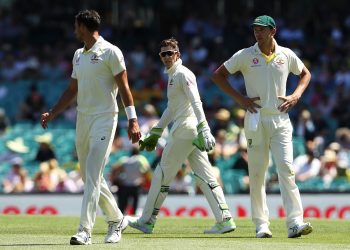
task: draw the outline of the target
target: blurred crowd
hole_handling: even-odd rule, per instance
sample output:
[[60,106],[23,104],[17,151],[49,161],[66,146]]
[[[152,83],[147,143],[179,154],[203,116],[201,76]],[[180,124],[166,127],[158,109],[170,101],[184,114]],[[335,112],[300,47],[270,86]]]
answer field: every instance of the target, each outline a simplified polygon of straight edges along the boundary
[[[158,1],[154,0],[144,1],[65,1],[14,0],[0,2],[0,40],[0,101],[10,97],[5,84],[17,84],[20,92],[20,80],[30,80],[32,84],[24,100],[18,100],[18,107],[5,107],[0,110],[0,135],[19,122],[30,120],[36,123],[41,112],[47,110],[50,96],[38,90],[39,81],[44,79],[55,88],[56,81],[68,79],[71,73],[71,61],[75,50],[82,46],[75,39],[73,31],[74,16],[81,8],[95,8],[101,13],[103,22],[101,33],[106,39],[114,43],[123,51],[126,61],[129,80],[133,93],[142,131],[145,135],[158,119],[166,104],[166,77],[158,57],[158,44],[163,39],[173,35],[180,41],[181,55],[184,64],[195,73],[207,117],[218,144],[210,157],[213,165],[217,166],[219,179],[224,170],[241,175],[239,191],[247,191],[249,184],[245,138],[243,128],[244,112],[226,95],[219,90],[210,80],[211,72],[235,52],[254,43],[254,39],[250,24],[254,17],[261,14],[270,14],[277,22],[277,43],[290,48],[301,58],[312,73],[310,85],[297,106],[289,113],[294,125],[294,134],[303,150],[295,152],[295,169],[297,182],[303,182],[314,179],[321,180],[327,188],[335,178],[349,178],[350,142],[350,15],[347,10],[350,5],[347,1],[282,1],[278,0],[256,1],[208,1],[204,4],[196,0]],[[56,162],[46,161],[32,180],[25,177],[25,166],[21,166],[21,158],[14,158],[9,180],[21,184],[11,185],[4,181],[4,190],[46,190],[51,191],[59,189],[80,190],[81,186],[59,184],[62,179],[77,178],[58,170]],[[122,131],[126,122],[121,119],[112,150],[133,150]],[[184,168],[178,176],[184,184],[174,186],[174,190],[183,185],[193,184],[185,163]],[[266,178],[272,188],[278,176],[271,158],[271,170]],[[242,76],[234,75],[229,79],[233,85],[245,92]],[[62,115],[62,119],[74,124],[75,110],[73,106]],[[296,87],[297,77],[291,76],[288,83],[288,93]],[[17,109],[16,114],[8,117],[6,108]],[[184,188],[180,192],[195,193],[195,188]],[[149,162],[150,170],[155,163]],[[165,134],[159,149],[166,139]],[[54,184],[48,184],[50,179]]]

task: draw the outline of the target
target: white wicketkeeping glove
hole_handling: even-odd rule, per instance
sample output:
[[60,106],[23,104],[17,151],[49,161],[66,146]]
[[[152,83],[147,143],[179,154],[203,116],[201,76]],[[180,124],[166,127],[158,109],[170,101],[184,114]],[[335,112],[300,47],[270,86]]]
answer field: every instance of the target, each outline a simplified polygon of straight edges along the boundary
[[197,125],[197,129],[198,135],[192,142],[192,144],[202,151],[206,151],[208,152],[212,150],[215,146],[215,139],[211,133],[210,129],[206,121],[204,121]]

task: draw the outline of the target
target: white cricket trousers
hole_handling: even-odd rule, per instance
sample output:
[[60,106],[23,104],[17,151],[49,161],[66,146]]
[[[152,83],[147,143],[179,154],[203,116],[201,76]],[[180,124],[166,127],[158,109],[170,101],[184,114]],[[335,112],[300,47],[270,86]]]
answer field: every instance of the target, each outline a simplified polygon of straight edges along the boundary
[[248,163],[250,183],[250,191],[252,215],[252,219],[257,227],[262,224],[269,224],[269,212],[266,201],[265,177],[269,161],[269,151],[270,149],[276,164],[280,189],[284,208],[286,211],[286,223],[287,227],[303,221],[303,210],[299,190],[295,182],[295,175],[292,164],[293,160],[293,153],[292,136],[293,128],[289,118],[288,114],[272,115],[261,114],[257,132],[253,132],[245,129],[248,146]]
[[167,143],[163,151],[160,163],[157,167],[153,175],[151,186],[141,218],[141,221],[145,223],[155,223],[159,210],[168,192],[170,183],[173,181],[177,173],[187,158],[195,175],[199,185],[209,204],[212,210],[217,222],[222,222],[225,218],[232,217],[227,206],[221,186],[217,182],[216,178],[214,174],[206,152],[202,152],[194,146],[192,145],[192,141],[197,135],[196,129],[197,119],[193,117],[178,119],[172,127]]
[[81,211],[80,225],[89,230],[92,230],[96,217],[97,204],[99,205],[106,217],[106,221],[118,221],[122,219],[123,215],[118,207],[114,197],[110,191],[106,181],[103,176],[103,172],[109,156],[117,125],[118,114],[114,113],[107,113],[96,115],[88,115],[78,112],[76,130],[76,147],[82,178],[84,182],[84,193]]

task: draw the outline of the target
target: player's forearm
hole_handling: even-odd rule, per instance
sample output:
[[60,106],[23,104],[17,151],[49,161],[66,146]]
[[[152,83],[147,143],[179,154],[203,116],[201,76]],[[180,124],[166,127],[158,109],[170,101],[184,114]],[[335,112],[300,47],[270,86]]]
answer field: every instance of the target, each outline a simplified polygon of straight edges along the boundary
[[132,95],[130,90],[128,86],[126,86],[124,87],[119,89],[119,94],[120,92],[121,97],[124,107],[133,106],[134,106],[134,103]]
[[56,104],[50,109],[50,113],[55,116],[56,116],[67,108],[76,98],[77,92],[69,88],[67,88],[62,95]]
[[311,75],[309,71],[308,71],[306,67],[305,66],[301,74],[300,75],[300,79],[296,89],[295,90],[292,95],[296,97],[298,99],[300,98],[306,89],[309,84],[309,83],[311,79]]
[[198,85],[196,84],[191,87],[187,87],[185,83],[184,87],[184,91],[186,95],[189,100],[194,111],[196,117],[198,121],[198,123],[200,123],[206,120],[205,115],[199,93],[197,87],[193,87]]
[[167,127],[170,122],[171,122],[173,118],[172,119],[172,115],[169,109],[170,108],[166,108],[157,124],[155,127],[164,129],[165,128]]
[[194,111],[196,117],[198,121],[198,124],[204,121],[206,121],[206,119],[204,111],[202,106],[202,102],[200,100],[198,101],[192,102],[191,104]]
[[240,100],[244,97],[230,85],[226,77],[223,75],[217,72],[215,72],[212,77],[211,80],[222,90],[231,97],[237,102],[240,103]]
[[128,82],[126,78],[123,78],[121,82],[120,81],[118,85],[119,91],[124,107],[133,106],[134,106],[134,102],[133,99],[129,86]]
[[126,70],[122,71],[122,72],[115,76],[115,79],[118,86],[119,91],[124,107],[133,106],[134,106],[133,98],[130,90],[128,81],[127,74]]
[[136,110],[134,104],[132,95],[130,89],[128,88],[128,84],[125,85],[125,87],[121,88],[120,91],[121,96],[122,100],[129,123],[129,128],[135,125],[137,118]]

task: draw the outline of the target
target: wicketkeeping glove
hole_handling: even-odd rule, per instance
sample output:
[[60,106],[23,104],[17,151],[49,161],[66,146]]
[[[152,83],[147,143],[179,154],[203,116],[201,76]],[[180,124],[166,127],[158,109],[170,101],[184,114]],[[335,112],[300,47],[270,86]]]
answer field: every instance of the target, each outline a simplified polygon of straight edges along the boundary
[[158,140],[161,137],[163,130],[162,128],[152,128],[147,136],[143,139],[139,141],[139,147],[140,151],[144,151],[142,150],[146,149],[146,151],[151,151],[155,150]]
[[206,121],[204,121],[197,125],[197,129],[198,135],[192,142],[192,145],[196,146],[199,150],[208,152],[214,148],[215,146],[215,139],[211,133],[210,129]]

